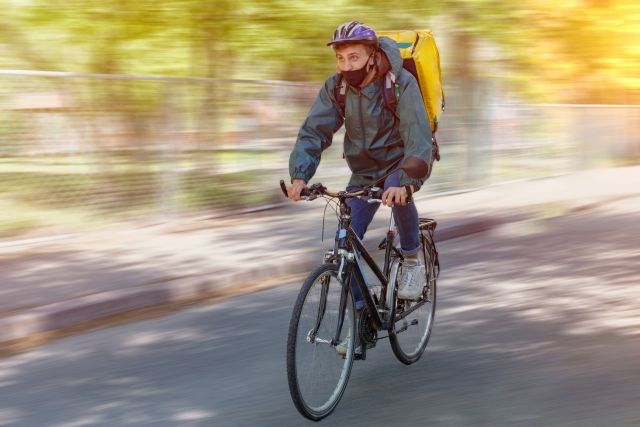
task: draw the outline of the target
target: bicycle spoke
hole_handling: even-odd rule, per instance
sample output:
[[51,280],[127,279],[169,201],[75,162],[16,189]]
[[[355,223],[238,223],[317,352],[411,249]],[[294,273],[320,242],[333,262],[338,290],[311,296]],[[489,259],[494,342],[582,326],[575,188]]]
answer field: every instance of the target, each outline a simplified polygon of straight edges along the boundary
[[[433,322],[435,309],[436,287],[434,265],[428,251],[423,249],[419,255],[426,268],[426,284],[424,294],[418,302],[402,301],[397,304],[395,316],[395,323],[390,334],[390,340],[394,353],[399,360],[406,364],[413,363],[418,360],[424,351],[429,339]],[[423,237],[423,246],[431,243]]]
[[[336,266],[325,266],[322,270],[311,275],[301,291],[301,296],[294,309],[289,337],[287,363],[290,389],[294,402],[302,414],[312,419],[319,419],[332,411],[342,395],[348,379],[353,361],[353,338],[350,342],[346,357],[342,357],[336,350],[335,344],[348,336],[355,337],[355,323],[351,293],[347,291],[337,279]],[[336,342],[335,338],[337,330],[341,331]]]

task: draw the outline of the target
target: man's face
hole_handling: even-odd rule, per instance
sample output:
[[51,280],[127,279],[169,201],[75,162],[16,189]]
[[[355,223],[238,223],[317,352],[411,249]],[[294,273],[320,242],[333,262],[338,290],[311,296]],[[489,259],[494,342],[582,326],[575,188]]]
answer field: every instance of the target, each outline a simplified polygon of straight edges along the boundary
[[339,70],[342,72],[361,69],[365,64],[371,52],[369,48],[362,44],[348,44],[350,45],[337,46],[335,50]]

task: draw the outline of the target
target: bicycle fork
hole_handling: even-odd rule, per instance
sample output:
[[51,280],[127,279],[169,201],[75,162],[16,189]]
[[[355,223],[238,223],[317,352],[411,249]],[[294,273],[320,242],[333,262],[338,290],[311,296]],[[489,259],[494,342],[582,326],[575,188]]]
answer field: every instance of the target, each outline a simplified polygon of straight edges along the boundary
[[332,341],[332,345],[337,345],[340,341],[340,337],[342,328],[344,323],[344,319],[346,312],[347,305],[346,302],[348,294],[348,290],[347,290],[346,286],[342,286],[341,293],[339,308],[338,323],[337,321],[336,332],[334,338]]
[[340,265],[338,271],[338,280],[341,285],[341,292],[338,315],[338,321],[336,327],[336,331],[332,343],[335,347],[340,341],[340,337],[344,323],[347,308],[348,286],[348,280],[342,280],[343,277],[350,278],[350,269],[347,265],[348,262],[346,257],[343,253],[340,260]]
[[346,285],[342,285],[338,312],[338,318],[336,328],[335,336],[330,340],[323,339],[318,337],[318,332],[322,323],[326,311],[327,299],[330,281],[330,276],[326,276],[322,279],[321,286],[322,286],[321,290],[319,306],[314,327],[307,333],[307,341],[313,344],[320,343],[335,346],[340,342],[340,337],[343,326],[347,308],[347,304],[348,290]]
[[328,290],[329,286],[330,276],[326,276],[322,278],[320,300],[314,328],[307,334],[307,341],[313,344],[317,342],[323,342],[327,341],[316,337],[323,319],[326,309],[326,305]]

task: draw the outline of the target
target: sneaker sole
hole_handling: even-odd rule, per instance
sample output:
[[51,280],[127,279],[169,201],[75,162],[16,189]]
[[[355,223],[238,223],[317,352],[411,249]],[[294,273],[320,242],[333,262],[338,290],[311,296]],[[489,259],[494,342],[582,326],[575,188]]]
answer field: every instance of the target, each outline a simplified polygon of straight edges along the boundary
[[422,292],[419,292],[419,293],[414,296],[414,295],[407,296],[405,295],[398,295],[398,299],[405,300],[409,300],[414,301],[419,300],[419,299],[422,294]]

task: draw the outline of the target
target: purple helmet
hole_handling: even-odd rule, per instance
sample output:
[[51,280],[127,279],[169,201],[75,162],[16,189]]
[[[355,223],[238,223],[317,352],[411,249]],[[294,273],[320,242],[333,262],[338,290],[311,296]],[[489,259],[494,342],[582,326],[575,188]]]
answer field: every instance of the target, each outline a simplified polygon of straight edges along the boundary
[[326,45],[328,46],[343,43],[367,41],[377,44],[377,37],[375,31],[367,25],[357,21],[349,21],[337,27],[333,34],[332,40]]

